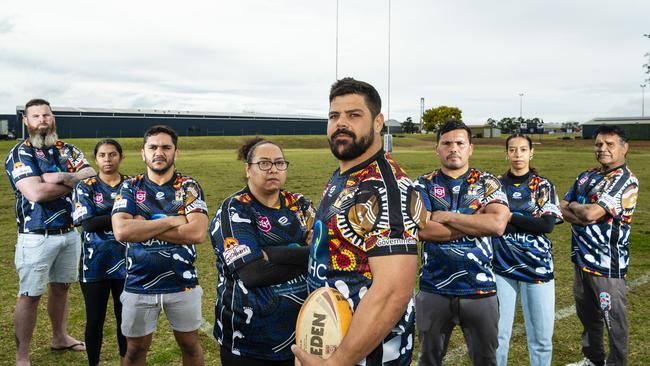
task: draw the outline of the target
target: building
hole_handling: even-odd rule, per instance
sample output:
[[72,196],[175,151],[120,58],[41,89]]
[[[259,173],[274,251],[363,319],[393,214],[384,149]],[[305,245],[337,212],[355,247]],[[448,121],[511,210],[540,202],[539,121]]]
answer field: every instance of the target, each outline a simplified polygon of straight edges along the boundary
[[583,139],[590,139],[594,138],[595,132],[600,125],[618,125],[623,128],[631,140],[650,140],[650,117],[612,117],[610,118],[595,118],[582,124],[582,135]]
[[[57,123],[57,132],[61,138],[70,138],[141,137],[146,129],[152,125],[161,124],[169,125],[181,136],[249,135],[322,135],[326,134],[327,124],[327,119],[311,116],[287,115],[278,115],[255,113],[223,113],[161,110],[82,108],[70,108],[52,107]],[[24,106],[17,106],[15,117],[16,121],[21,121],[24,111]],[[27,132],[21,125],[16,127],[16,136],[23,139]]]

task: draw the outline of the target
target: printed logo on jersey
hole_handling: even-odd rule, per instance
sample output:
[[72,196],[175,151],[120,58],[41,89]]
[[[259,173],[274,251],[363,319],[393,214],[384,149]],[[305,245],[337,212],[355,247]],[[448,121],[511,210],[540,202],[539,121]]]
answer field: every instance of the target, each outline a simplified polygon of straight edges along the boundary
[[441,186],[435,185],[434,188],[434,197],[437,198],[444,198],[445,196],[445,188]]
[[514,192],[512,196],[515,199],[520,199],[522,196],[523,195],[519,192]]
[[45,159],[45,155],[43,151],[39,149],[37,149],[35,153],[37,157],[41,159]]
[[140,191],[142,190],[138,191],[137,191],[135,196],[137,204],[138,203],[143,203],[146,199],[146,191]]
[[232,237],[228,237],[224,239],[224,250],[223,255],[226,265],[230,265],[239,259],[251,253],[251,248],[243,244],[239,244],[238,240]]
[[127,207],[127,200],[123,198],[120,194],[117,194],[115,198],[114,205],[113,209],[122,209]]
[[33,172],[33,171],[31,167],[20,162],[16,162],[14,165],[14,169],[12,171],[12,175],[14,179],[22,175],[29,174]]
[[77,220],[84,215],[88,214],[87,213],[87,208],[79,203],[78,201],[76,204],[75,202],[75,209],[73,213],[72,214],[73,220]]
[[112,192],[110,196],[111,196],[112,199],[115,199],[117,195],[117,192]]
[[578,181],[578,185],[582,185],[590,178],[588,177],[590,176],[586,175]]
[[164,192],[160,191],[158,192],[157,192],[155,196],[157,200],[162,200],[166,197],[165,196]]
[[183,201],[183,197],[184,195],[182,190],[177,190],[175,193],[175,201]]
[[98,192],[94,194],[94,202],[97,204],[99,204],[103,202],[103,194]]
[[[289,225],[289,219],[285,216],[283,216],[278,219],[278,224],[279,222],[282,226],[286,226]],[[302,218],[302,216],[301,214],[299,218]]]
[[454,193],[459,193],[460,191],[460,187],[461,189],[460,185],[456,185],[458,186],[454,186],[452,189],[453,194]]
[[272,229],[272,226],[267,216],[260,216],[257,221],[257,224],[260,229],[262,232],[267,233]]

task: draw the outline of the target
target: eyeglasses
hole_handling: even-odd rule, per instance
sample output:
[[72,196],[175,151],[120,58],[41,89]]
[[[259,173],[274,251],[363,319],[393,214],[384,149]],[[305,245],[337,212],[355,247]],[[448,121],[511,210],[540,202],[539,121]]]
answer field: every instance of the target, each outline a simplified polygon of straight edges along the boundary
[[275,165],[276,169],[280,171],[286,171],[288,168],[289,162],[284,160],[274,162],[266,160],[261,160],[263,161],[253,162],[248,162],[248,164],[253,165],[258,165],[258,168],[263,171],[267,171],[271,170],[272,166]]

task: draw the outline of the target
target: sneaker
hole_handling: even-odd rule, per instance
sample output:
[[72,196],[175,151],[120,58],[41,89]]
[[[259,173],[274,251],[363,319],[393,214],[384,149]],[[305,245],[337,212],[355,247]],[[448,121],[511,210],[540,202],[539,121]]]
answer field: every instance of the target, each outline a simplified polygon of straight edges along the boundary
[[[584,358],[583,360],[573,363],[568,364],[565,366],[597,366],[597,365],[587,358]],[[602,365],[605,366],[605,364]]]

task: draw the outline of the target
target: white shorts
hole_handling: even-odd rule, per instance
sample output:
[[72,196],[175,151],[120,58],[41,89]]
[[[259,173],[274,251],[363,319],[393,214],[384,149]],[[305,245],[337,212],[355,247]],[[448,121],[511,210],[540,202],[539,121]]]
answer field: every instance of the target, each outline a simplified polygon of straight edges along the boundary
[[15,257],[15,264],[19,279],[19,296],[39,296],[45,293],[48,283],[72,283],[78,281],[78,267],[81,250],[80,238],[75,229],[66,233],[57,235],[48,235],[19,233],[16,246]]
[[201,301],[203,290],[199,285],[187,291],[161,294],[139,294],[123,291],[120,297],[122,304],[122,318],[121,329],[124,336],[129,337],[142,337],[150,334],[155,331],[159,314],[163,310],[173,330],[180,332],[188,332],[198,330],[202,323]]

